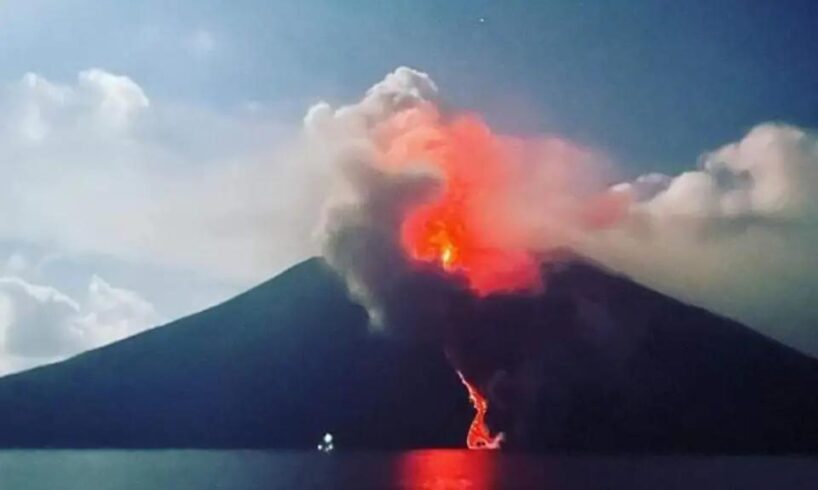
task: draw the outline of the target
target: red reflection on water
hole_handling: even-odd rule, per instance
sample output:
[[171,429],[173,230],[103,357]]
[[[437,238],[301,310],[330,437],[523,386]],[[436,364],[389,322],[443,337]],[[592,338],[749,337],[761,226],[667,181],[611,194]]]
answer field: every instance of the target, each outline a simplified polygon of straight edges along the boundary
[[399,488],[410,489],[441,490],[489,490],[497,488],[497,461],[495,452],[459,450],[424,450],[410,452],[400,456],[398,462],[398,478]]

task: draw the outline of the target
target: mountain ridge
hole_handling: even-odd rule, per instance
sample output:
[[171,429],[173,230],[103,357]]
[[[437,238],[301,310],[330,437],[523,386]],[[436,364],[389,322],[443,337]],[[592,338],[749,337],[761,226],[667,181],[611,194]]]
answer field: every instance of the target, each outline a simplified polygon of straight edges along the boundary
[[[217,306],[73,358],[0,379],[0,447],[85,447],[314,448],[326,431],[334,434],[336,447],[350,449],[401,449],[423,447],[462,447],[472,414],[465,389],[440,347],[371,332],[364,309],[350,301],[341,280],[319,259],[310,259]],[[549,269],[547,293],[529,298],[523,311],[536,313],[529,327],[546,329],[534,362],[526,365],[540,383],[518,435],[498,408],[488,421],[510,432],[512,449],[613,452],[809,452],[818,450],[818,405],[818,361],[732,321],[674,300],[587,261],[566,257]],[[514,322],[500,315],[500,328],[519,328]]]

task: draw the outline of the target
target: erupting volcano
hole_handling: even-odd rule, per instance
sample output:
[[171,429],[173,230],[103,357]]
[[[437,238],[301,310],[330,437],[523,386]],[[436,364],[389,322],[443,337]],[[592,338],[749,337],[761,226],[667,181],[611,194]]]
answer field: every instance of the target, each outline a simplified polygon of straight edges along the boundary
[[443,113],[435,103],[437,89],[426,75],[403,67],[372,88],[360,103],[335,110],[321,104],[312,110],[306,120],[310,135],[317,137],[316,145],[340,144],[339,151],[332,151],[347,190],[328,206],[323,229],[323,253],[328,262],[344,276],[353,297],[367,308],[373,325],[394,330],[427,341],[438,342],[463,380],[477,413],[468,435],[468,447],[498,447],[500,438],[492,436],[484,420],[489,404],[484,387],[491,374],[509,364],[508,359],[522,356],[525,342],[496,340],[512,333],[504,321],[494,317],[487,325],[482,305],[502,296],[528,296],[543,290],[542,257],[553,249],[566,246],[587,230],[608,227],[625,215],[628,197],[596,182],[596,156],[592,152],[559,137],[520,138],[497,134],[476,114]]
[[[552,186],[564,184],[571,174],[565,167],[580,162],[588,155],[584,150],[556,138],[529,141],[495,134],[477,115],[460,115],[447,119],[429,102],[398,112],[375,128],[376,140],[380,154],[376,161],[384,172],[406,172],[418,167],[428,168],[438,180],[439,187],[429,201],[417,204],[406,211],[400,224],[400,245],[409,260],[434,264],[451,277],[465,279],[470,293],[480,298],[495,294],[530,293],[542,290],[541,260],[532,250],[528,234],[532,230],[524,215],[532,211],[559,213],[554,222],[569,219],[588,227],[604,227],[619,218],[626,203],[621,195],[606,193],[578,198]],[[501,436],[492,436],[484,420],[489,404],[485,396],[458,370],[477,413],[466,438],[469,448],[498,448]],[[557,243],[565,239],[561,225],[550,232],[539,230],[541,241]]]
[[[542,286],[538,263],[528,251],[504,245],[501,241],[501,223],[492,222],[491,210],[502,203],[504,191],[513,179],[512,144],[494,135],[480,119],[474,116],[460,116],[447,123],[442,121],[436,109],[427,104],[398,114],[382,125],[383,164],[386,169],[402,169],[419,163],[431,166],[441,179],[442,188],[431,202],[422,204],[409,211],[400,226],[401,243],[407,255],[414,260],[436,263],[448,273],[464,276],[473,292],[481,296],[504,291],[535,290]],[[502,433],[493,437],[485,421],[488,404],[486,397],[458,371],[476,412],[467,436],[467,446],[471,449],[497,449],[502,441]]]

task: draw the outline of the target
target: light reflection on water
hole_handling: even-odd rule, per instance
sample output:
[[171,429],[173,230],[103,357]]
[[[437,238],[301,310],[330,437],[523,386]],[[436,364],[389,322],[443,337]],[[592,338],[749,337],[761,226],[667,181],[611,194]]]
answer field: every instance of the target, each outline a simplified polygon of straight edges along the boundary
[[611,490],[736,489],[782,490],[818,488],[818,458],[791,456],[620,456],[511,454],[493,451],[429,450],[402,452],[346,452],[337,450],[329,454],[319,452],[158,450],[152,451],[106,450],[0,451],[0,490],[28,490],[51,489],[71,490],[108,489],[116,490],[189,489],[271,490],[280,489],[385,489],[462,490],[524,489],[568,490],[605,489]]
[[461,451],[428,450],[410,452],[397,457],[396,486],[403,489],[445,490],[491,490],[497,487],[497,456],[488,451]]

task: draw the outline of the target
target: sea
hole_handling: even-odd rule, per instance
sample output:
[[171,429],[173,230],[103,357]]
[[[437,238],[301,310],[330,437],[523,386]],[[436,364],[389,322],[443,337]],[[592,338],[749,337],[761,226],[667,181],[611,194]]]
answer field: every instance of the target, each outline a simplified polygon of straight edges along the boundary
[[374,452],[318,452],[169,450],[0,450],[0,490],[29,490],[48,489],[71,490],[229,489],[233,490],[272,489],[418,489],[441,490],[534,489],[559,490],[602,489],[608,490],[737,489],[818,489],[818,458],[797,456],[647,456],[541,455],[459,450],[426,450],[390,453]]

